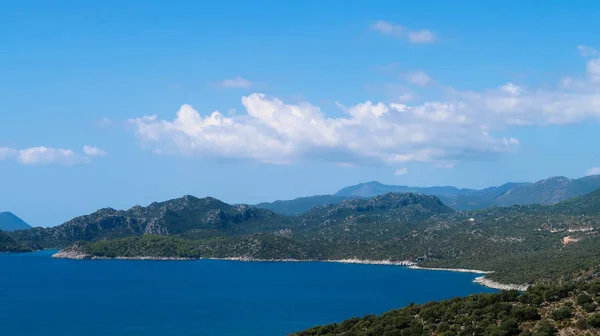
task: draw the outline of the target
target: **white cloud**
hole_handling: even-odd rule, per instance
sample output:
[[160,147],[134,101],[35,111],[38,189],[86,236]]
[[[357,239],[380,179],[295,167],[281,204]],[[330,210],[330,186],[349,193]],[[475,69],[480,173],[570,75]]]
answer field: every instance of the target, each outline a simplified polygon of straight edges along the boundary
[[46,164],[54,164],[71,165],[77,163],[79,163],[80,159],[72,150],[43,147],[31,147],[33,148],[24,149],[19,151],[18,160],[21,164],[27,165]]
[[355,164],[365,162],[392,164],[412,161],[423,162],[433,162],[512,151],[517,148],[514,144],[480,131],[480,126],[461,115],[462,108],[449,103],[434,103],[418,106],[366,102],[351,106],[337,105],[345,112],[345,116],[338,118],[327,117],[319,107],[307,103],[287,104],[278,99],[259,94],[252,94],[241,99],[247,113],[230,118],[216,111],[207,116],[202,116],[189,105],[182,105],[173,121],[161,120],[154,116],[147,116],[130,120],[143,144],[151,149],[159,149],[164,153],[246,159],[269,163],[290,163],[298,159],[312,159]]
[[244,78],[238,76],[238,77],[233,78],[224,80],[219,83],[219,86],[223,88],[229,88],[233,89],[240,88],[250,88],[253,84],[251,81]]
[[90,156],[96,156],[105,155],[105,152],[95,147],[87,146],[84,147],[84,154],[86,155],[79,154],[69,149],[54,148],[50,147],[40,146],[23,149],[17,149],[4,147],[0,147],[0,160],[5,160],[12,159],[23,165],[71,165],[84,163],[88,163],[90,160]]
[[306,102],[293,104],[257,93],[244,96],[241,101],[244,107],[233,116],[226,116],[217,111],[204,116],[188,105],[183,105],[173,120],[164,120],[154,116],[144,116],[130,120],[144,146],[162,153],[234,159],[245,159],[268,163],[284,164],[304,159],[356,164],[375,163],[392,165],[410,162],[427,162],[444,167],[465,160],[473,160],[518,151],[520,141],[508,135],[509,129],[542,125],[576,123],[591,119],[600,119],[600,81],[596,81],[596,61],[600,65],[599,58],[588,58],[585,76],[574,76],[560,79],[555,87],[544,86],[530,87],[516,83],[507,83],[479,91],[459,91],[448,87],[443,99],[412,104],[394,99],[392,103],[366,101],[355,105],[336,104],[345,114],[339,117],[328,117],[319,107]]
[[592,80],[596,81],[600,80],[600,59],[592,59],[588,61],[587,66],[587,71],[589,75]]
[[600,54],[596,48],[589,47],[581,45],[580,44],[577,48],[580,53],[582,56],[592,58],[600,56]]
[[406,168],[401,168],[399,169],[394,172],[394,176],[400,176],[408,174],[408,169]]
[[518,86],[512,83],[508,83],[501,86],[500,85],[500,90],[505,93],[509,95],[514,96],[519,95],[520,91],[521,93],[521,88]]
[[83,150],[84,153],[89,156],[106,156],[107,154],[107,152],[96,147],[92,146],[84,145]]
[[435,36],[431,31],[424,29],[425,30],[416,31],[412,31],[408,32],[408,37],[411,42],[416,43],[429,43],[434,42],[435,38]]
[[586,176],[596,175],[600,175],[600,167],[595,167],[588,169],[586,172]]
[[411,84],[423,87],[427,85],[432,82],[432,80],[430,76],[424,72],[422,71],[415,71],[413,72],[409,72],[402,74],[402,78],[403,77]]
[[436,40],[436,36],[430,31],[426,29],[418,30],[411,30],[401,25],[381,20],[379,20],[371,25],[371,29],[380,33],[386,35],[399,39],[407,40],[413,43],[431,43]]

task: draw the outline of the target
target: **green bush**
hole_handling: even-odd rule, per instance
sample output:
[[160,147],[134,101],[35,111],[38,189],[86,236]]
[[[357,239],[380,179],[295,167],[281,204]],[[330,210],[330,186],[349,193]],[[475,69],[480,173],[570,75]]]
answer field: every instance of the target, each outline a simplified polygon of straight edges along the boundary
[[538,322],[538,323],[535,329],[534,336],[553,336],[557,333],[557,329],[551,321],[545,319]]
[[583,308],[586,312],[590,313],[595,311],[597,307],[597,304],[593,303],[586,303],[582,305],[582,310]]
[[593,303],[593,299],[588,295],[584,293],[579,294],[576,301],[578,305],[582,306],[589,303]]
[[594,328],[600,328],[600,314],[592,314],[588,317],[587,321],[588,325]]
[[571,318],[573,316],[573,312],[571,308],[566,306],[557,309],[552,312],[552,317],[556,320],[563,320]]
[[526,321],[531,321],[538,320],[541,318],[537,308],[533,307],[526,306],[524,307],[516,307],[511,310],[511,315],[519,321],[521,322]]

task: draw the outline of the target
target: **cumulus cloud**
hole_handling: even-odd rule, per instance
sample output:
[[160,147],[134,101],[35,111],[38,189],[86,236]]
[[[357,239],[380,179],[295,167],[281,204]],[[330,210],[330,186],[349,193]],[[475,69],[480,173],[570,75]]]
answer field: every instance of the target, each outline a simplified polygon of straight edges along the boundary
[[242,103],[246,110],[246,114],[233,117],[227,117],[216,111],[204,117],[189,105],[182,105],[174,120],[161,120],[154,116],[146,116],[130,120],[144,145],[164,152],[219,157],[248,159],[266,163],[290,163],[298,159],[312,159],[351,163],[381,163],[388,164],[410,162],[445,162],[452,159],[513,151],[517,148],[514,143],[482,131],[480,126],[462,114],[462,109],[450,103],[432,103],[420,106],[366,102],[351,106],[338,105],[346,115],[338,118],[327,117],[320,108],[308,103],[288,104],[279,99],[256,93],[242,98]]
[[235,89],[238,88],[250,88],[253,84],[251,81],[242,77],[237,76],[233,78],[224,80],[219,83],[219,86],[223,88]]
[[408,174],[408,169],[406,168],[401,168],[399,169],[394,172],[394,176],[400,176]]
[[84,145],[83,150],[84,153],[89,156],[106,156],[107,154],[107,152],[97,147],[92,146]]
[[[5,147],[0,147],[0,160],[7,160],[11,159],[23,165],[71,165],[90,162],[90,156],[96,156],[107,153],[95,147],[87,146],[84,147],[84,155],[75,152],[69,149],[64,149],[40,146],[23,149],[17,149]],[[96,153],[95,155],[91,155],[92,151]]]
[[430,31],[426,29],[418,30],[412,30],[405,27],[401,25],[381,20],[378,20],[371,25],[371,29],[380,33],[386,35],[399,39],[406,40],[412,43],[431,43],[436,40],[436,36]]
[[600,167],[595,167],[588,169],[586,172],[586,176],[596,175],[600,175]]
[[241,98],[243,108],[234,115],[227,116],[217,111],[202,115],[190,105],[183,105],[172,119],[160,119],[156,116],[143,116],[129,120],[145,148],[162,153],[233,159],[245,159],[274,164],[285,164],[304,159],[350,164],[383,164],[394,165],[410,162],[428,162],[440,167],[450,167],[463,160],[480,160],[518,151],[521,141],[508,135],[511,129],[541,125],[574,123],[600,118],[600,82],[596,78],[600,71],[595,68],[600,58],[587,57],[584,75],[568,77],[573,85],[565,87],[565,78],[560,79],[556,86],[530,87],[516,83],[504,83],[492,88],[476,91],[463,91],[448,89],[443,99],[411,104],[403,100],[396,100],[392,103],[366,101],[355,105],[336,104],[344,113],[337,117],[330,117],[319,107],[307,102],[291,103],[259,93],[250,94]]

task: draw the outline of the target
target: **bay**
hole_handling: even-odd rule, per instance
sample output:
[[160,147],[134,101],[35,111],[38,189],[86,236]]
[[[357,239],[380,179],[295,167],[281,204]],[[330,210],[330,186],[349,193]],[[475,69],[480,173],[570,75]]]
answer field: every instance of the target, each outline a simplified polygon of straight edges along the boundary
[[472,283],[477,274],[440,271],[415,270],[397,266],[330,263],[326,262],[249,262],[210,260],[184,261],[82,260],[51,259],[51,255],[57,251],[42,251],[33,253],[0,255],[0,335],[118,335],[196,335],[200,336],[227,335],[284,335],[318,325],[342,321],[350,317],[377,314],[405,306],[411,302],[421,303],[478,293],[495,291]]

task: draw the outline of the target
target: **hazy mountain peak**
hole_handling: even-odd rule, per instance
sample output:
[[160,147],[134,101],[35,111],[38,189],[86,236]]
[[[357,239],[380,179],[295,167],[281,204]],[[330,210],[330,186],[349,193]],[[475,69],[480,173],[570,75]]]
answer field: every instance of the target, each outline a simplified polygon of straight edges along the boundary
[[556,176],[554,177],[550,177],[539,181],[534,184],[537,184],[556,183],[568,183],[573,181],[572,179],[562,176]]
[[5,231],[9,231],[22,230],[31,228],[31,226],[25,222],[20,218],[10,212],[0,212],[0,230]]

